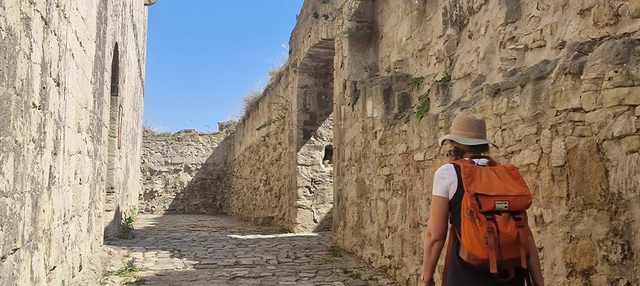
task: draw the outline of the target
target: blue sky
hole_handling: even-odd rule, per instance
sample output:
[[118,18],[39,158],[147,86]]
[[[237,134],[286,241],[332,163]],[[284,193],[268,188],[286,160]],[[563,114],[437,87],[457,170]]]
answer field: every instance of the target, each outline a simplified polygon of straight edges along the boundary
[[261,90],[268,79],[268,71],[281,66],[287,58],[289,38],[304,0],[161,0],[149,7],[144,108],[144,125],[162,131],[172,132],[192,128],[202,132],[217,131],[217,122],[241,117],[242,109],[242,97],[256,90]]

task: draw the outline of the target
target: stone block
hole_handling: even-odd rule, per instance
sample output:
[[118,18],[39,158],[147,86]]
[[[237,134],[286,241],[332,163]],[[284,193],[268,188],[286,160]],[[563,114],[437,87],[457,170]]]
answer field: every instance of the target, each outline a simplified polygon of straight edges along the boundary
[[592,19],[593,25],[597,28],[602,28],[616,24],[618,19],[615,14],[613,7],[607,2],[603,2],[597,5],[596,5],[592,13],[593,17]]
[[568,120],[574,122],[584,122],[585,120],[585,114],[580,112],[569,112],[567,118]]
[[529,49],[533,49],[545,47],[547,45],[547,41],[545,40],[538,40],[540,41],[536,41],[530,44],[527,44],[527,46]]
[[519,43],[527,45],[528,48],[532,49],[536,47],[541,47],[539,43],[544,43],[543,47],[544,45],[545,47],[546,43],[544,36],[542,34],[542,29],[538,29],[531,32],[525,34],[521,37]]
[[597,139],[586,138],[581,140],[580,144],[576,147],[567,152],[567,164],[569,177],[568,178],[569,182],[570,200],[566,203],[571,208],[602,210],[608,208],[609,204],[607,200],[609,197],[607,193],[608,178],[604,160]]
[[404,154],[407,150],[407,145],[405,144],[401,144],[396,147],[396,153],[399,154]]
[[490,116],[492,117],[487,117],[485,118],[487,129],[498,128],[500,128],[502,125],[502,121],[501,117],[497,116]]
[[562,252],[563,259],[568,266],[576,271],[580,272],[584,271],[588,271],[596,266],[598,262],[598,253],[596,245],[590,240],[583,240],[585,239],[566,245]]
[[550,106],[555,108],[558,110],[564,110],[577,108],[581,108],[581,97],[579,92],[561,87],[554,87],[549,92],[549,100]]
[[506,113],[508,104],[508,99],[506,98],[504,98],[494,103],[493,108],[493,114],[498,115],[502,115]]
[[579,90],[583,92],[590,91],[599,91],[602,86],[602,81],[600,80],[585,80],[582,84],[582,88]]
[[522,140],[524,137],[532,135],[537,134],[538,127],[537,123],[536,125],[528,126],[524,126],[520,125],[519,128],[515,128],[514,134],[515,132],[516,140],[518,141]]
[[[518,153],[521,151],[522,151],[522,146],[518,144],[519,145],[511,145],[506,148],[507,153],[511,154]],[[519,162],[521,161],[521,157],[514,157],[514,162]]]
[[634,200],[638,198],[638,190],[640,190],[640,176],[637,175],[640,173],[640,153],[631,153],[627,154],[623,153],[620,147],[620,142],[614,141],[609,141],[611,144],[604,144],[607,157],[614,158],[613,165],[608,171],[610,179],[609,182],[609,191],[622,195],[622,197],[630,200]]
[[502,133],[503,145],[500,146],[506,147],[515,145],[517,141],[516,138],[514,131],[511,129],[503,129]]
[[[540,179],[542,182],[542,188],[541,193],[545,202],[555,203],[561,205],[566,203],[567,194],[568,188],[567,177],[567,173],[565,168],[556,167],[554,168],[542,168]],[[553,217],[545,216],[545,221],[551,222],[558,219],[557,217]],[[554,215],[558,215],[555,212]]]
[[590,91],[586,92],[582,92],[580,96],[580,101],[582,109],[586,111],[592,111],[602,106],[601,98],[600,96],[600,92],[596,91]]
[[570,150],[574,148],[580,144],[580,140],[578,137],[572,136],[567,136],[564,141],[565,143],[566,150]]
[[535,135],[526,135],[521,141],[522,148],[527,149],[536,144],[537,142],[537,136]]
[[[485,84],[481,87],[483,87],[482,93],[483,91],[483,95],[487,97],[493,97],[497,95],[499,93],[500,89],[500,85],[496,83],[492,84]],[[514,65],[516,60],[514,58]]]
[[522,14],[521,1],[519,0],[515,0],[511,1],[507,1],[503,3],[506,7],[504,22],[503,24],[509,24],[514,23],[518,21],[522,18]]
[[566,164],[566,147],[565,143],[562,139],[558,139],[553,141],[552,146],[550,157],[550,162],[552,167],[558,167],[562,166]]
[[424,161],[425,159],[425,151],[421,151],[423,152],[418,152],[414,154],[413,159],[418,162]]
[[500,129],[498,129],[494,132],[488,132],[489,139],[493,141],[499,148],[503,147],[504,142],[502,134],[504,132]]
[[602,99],[603,107],[609,107],[619,105],[640,105],[640,86],[636,86],[634,87],[625,87],[610,89],[603,90],[601,95]]
[[640,117],[640,106],[637,106],[635,109],[635,115],[636,117]]
[[603,72],[585,72],[580,78],[585,81],[594,82],[598,82],[602,83],[602,81],[604,77],[605,76]]
[[616,117],[611,127],[612,135],[617,138],[618,137],[633,135],[635,135],[638,129],[636,128],[634,120],[636,119],[631,114],[631,112],[628,112]]
[[556,125],[562,123],[566,121],[566,113],[563,113],[559,115],[554,117],[549,118],[548,121],[551,126]]
[[541,157],[542,150],[538,144],[536,144],[524,150],[512,158],[512,163],[517,166],[537,165]]
[[513,114],[502,116],[502,121],[504,125],[520,125],[523,123],[523,119],[522,118],[519,114],[515,113],[516,114]]
[[593,133],[590,127],[586,126],[577,126],[573,131],[573,136],[582,137],[586,137],[593,136]]
[[556,127],[558,135],[565,137],[568,136],[572,135],[574,127],[574,125],[569,123],[564,123],[566,124],[561,124]]
[[640,1],[636,0],[629,0],[627,4],[629,15],[632,18],[640,18]]
[[630,71],[626,69],[617,69],[608,71],[604,79],[605,81],[603,82],[602,89],[609,89],[621,87],[631,87],[635,86],[634,81],[631,77]]
[[626,153],[632,153],[640,151],[640,136],[636,135],[632,136],[630,136],[623,138],[620,140],[620,144],[623,149]]
[[548,154],[551,152],[552,144],[552,134],[550,130],[546,129],[541,132],[539,143],[543,151],[543,153]]

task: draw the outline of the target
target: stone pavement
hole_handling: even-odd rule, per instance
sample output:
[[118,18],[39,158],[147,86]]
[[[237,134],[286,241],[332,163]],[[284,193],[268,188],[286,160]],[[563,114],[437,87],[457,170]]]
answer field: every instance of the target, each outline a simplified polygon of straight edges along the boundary
[[381,271],[373,269],[354,256],[346,253],[336,254],[339,250],[332,244],[330,232],[310,234],[291,234],[283,233],[277,228],[256,226],[228,216],[196,215],[158,215],[140,214],[135,217],[134,225],[136,238],[129,240],[106,241],[105,246],[110,254],[110,260],[108,270],[99,285],[294,285],[327,285],[336,286],[375,285],[398,285]]

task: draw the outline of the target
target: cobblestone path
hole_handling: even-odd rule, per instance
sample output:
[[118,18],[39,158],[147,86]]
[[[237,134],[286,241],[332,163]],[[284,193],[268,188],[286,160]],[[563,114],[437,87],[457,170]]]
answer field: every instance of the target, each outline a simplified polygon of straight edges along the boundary
[[281,233],[277,228],[255,226],[228,216],[190,215],[155,215],[141,214],[136,216],[134,224],[136,237],[131,240],[108,241],[106,247],[110,253],[110,264],[101,285],[273,285],[329,285],[333,286],[350,285],[398,285],[382,272],[373,269],[354,256],[344,253],[337,257],[337,249],[332,247],[331,233],[327,232],[314,234],[293,234]]

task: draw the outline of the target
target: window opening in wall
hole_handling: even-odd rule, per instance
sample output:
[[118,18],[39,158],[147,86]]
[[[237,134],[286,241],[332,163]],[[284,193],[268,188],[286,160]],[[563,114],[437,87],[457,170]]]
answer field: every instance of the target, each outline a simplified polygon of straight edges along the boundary
[[328,164],[332,164],[333,152],[333,146],[331,145],[327,145],[324,150],[323,163]]

